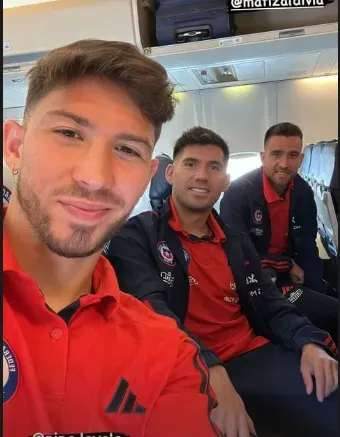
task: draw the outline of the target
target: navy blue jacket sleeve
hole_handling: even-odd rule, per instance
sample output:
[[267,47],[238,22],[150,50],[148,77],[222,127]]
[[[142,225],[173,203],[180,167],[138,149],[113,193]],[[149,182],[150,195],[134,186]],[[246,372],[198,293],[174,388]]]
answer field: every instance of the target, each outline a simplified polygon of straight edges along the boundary
[[305,278],[305,285],[312,289],[323,291],[324,287],[322,281],[322,262],[319,256],[319,253],[316,241],[317,233],[317,210],[312,189],[308,187],[307,192],[304,196],[304,209],[306,212],[305,217],[300,234],[300,239],[299,243],[295,248],[297,255],[294,260],[304,270]]
[[105,255],[110,262],[114,269],[119,283],[120,288],[122,291],[132,295],[152,307],[154,311],[161,315],[169,317],[175,320],[179,328],[198,344],[203,359],[208,367],[218,364],[222,364],[222,362],[213,351],[206,346],[200,339],[188,330],[176,315],[169,307],[168,301],[169,291],[169,287],[162,281],[152,260],[148,253],[148,243],[143,231],[136,226],[132,224],[133,220],[130,220],[112,239]]
[[[225,223],[236,231],[246,233],[251,239],[251,235],[249,225],[250,207],[249,202],[245,194],[245,187],[242,185],[248,183],[239,181],[231,184],[229,188],[225,193],[220,204],[220,216]],[[263,268],[271,268],[279,272],[288,272],[292,267],[292,261],[288,256],[276,254],[263,253],[259,253]]]
[[303,346],[312,343],[318,345],[326,350],[331,356],[337,356],[337,348],[328,333],[312,325],[306,317],[298,310],[296,306],[288,301],[281,293],[269,277],[264,272],[261,265],[260,259],[252,243],[245,234],[243,237],[243,246],[247,257],[258,281],[255,292],[250,295],[251,305],[255,312],[265,323],[273,335],[273,339],[287,347],[288,349],[301,352]]

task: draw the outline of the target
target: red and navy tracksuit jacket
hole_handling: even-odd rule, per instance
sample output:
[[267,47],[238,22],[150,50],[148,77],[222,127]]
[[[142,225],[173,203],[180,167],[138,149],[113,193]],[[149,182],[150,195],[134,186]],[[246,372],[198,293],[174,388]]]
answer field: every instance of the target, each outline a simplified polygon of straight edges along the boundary
[[[114,267],[121,289],[147,303],[158,313],[175,319],[180,328],[198,343],[201,349],[202,356],[209,367],[222,362],[218,356],[184,326],[184,322],[188,308],[189,290],[188,267],[185,253],[175,231],[169,225],[170,209],[168,200],[164,206],[156,211],[146,212],[133,217],[116,233],[107,247],[105,255]],[[327,333],[312,325],[299,311],[296,306],[287,301],[263,270],[257,253],[248,236],[244,233],[236,232],[224,224],[217,213],[213,211],[214,216],[226,236],[226,241],[222,243],[234,277],[242,311],[248,319],[255,333],[266,337],[275,342],[279,342],[289,349],[300,352],[303,346],[309,343],[314,343],[324,347],[332,356],[336,351],[336,346]],[[168,260],[165,265],[164,248],[168,251]],[[161,247],[164,255],[159,252]]]
[[295,261],[305,272],[305,285],[311,289],[323,291],[324,287],[322,283],[322,264],[316,243],[317,229],[317,211],[313,192],[307,183],[298,174],[294,179],[294,184],[291,190],[290,199],[290,211],[288,236],[289,248],[285,254],[268,254],[271,237],[271,225],[269,213],[263,191],[262,167],[244,175],[232,182],[229,188],[225,193],[220,204],[220,217],[233,229],[247,233],[250,237],[261,259],[262,267],[270,267],[281,272],[288,272]]

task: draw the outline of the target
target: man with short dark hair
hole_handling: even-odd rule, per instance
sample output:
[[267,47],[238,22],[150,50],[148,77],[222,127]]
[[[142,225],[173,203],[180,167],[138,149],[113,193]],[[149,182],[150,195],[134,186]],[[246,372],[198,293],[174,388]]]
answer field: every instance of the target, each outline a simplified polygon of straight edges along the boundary
[[220,216],[231,227],[249,235],[261,259],[262,265],[276,280],[276,284],[287,298],[296,305],[314,324],[330,333],[336,343],[338,338],[338,312],[337,299],[323,294],[325,286],[322,280],[322,265],[316,242],[317,230],[317,214],[313,191],[305,181],[297,174],[303,158],[302,149],[302,130],[292,123],[284,122],[270,127],[265,134],[264,149],[261,153],[262,167],[244,175],[233,182],[224,195],[220,205]]
[[174,161],[166,170],[167,179],[172,186],[172,195],[162,208],[133,217],[111,239],[106,255],[115,270],[122,289],[143,301],[157,312],[175,320],[180,328],[199,344],[202,356],[209,368],[211,385],[216,394],[219,406],[213,410],[212,417],[215,422],[228,437],[248,437],[254,430],[253,419],[258,433],[264,430],[283,437],[318,437],[322,435],[337,436],[337,399],[334,393],[337,387],[337,375],[336,346],[327,333],[315,327],[290,303],[286,300],[264,272],[257,254],[248,236],[225,225],[212,208],[221,193],[229,187],[229,177],[226,172],[229,155],[228,146],[220,136],[208,129],[196,127],[185,132],[174,145]]
[[208,371],[201,359],[197,345],[171,321],[157,315],[136,299],[120,291],[115,273],[109,263],[101,254],[108,239],[128,217],[157,169],[157,162],[151,155],[164,123],[173,118],[174,108],[171,85],[163,67],[143,55],[131,44],[112,41],[84,40],[52,51],[38,61],[30,72],[27,102],[23,126],[10,119],[4,123],[4,158],[12,172],[15,183],[9,205],[3,209],[3,437],[53,436],[172,437],[215,437],[221,435],[208,417],[216,403],[208,382]]

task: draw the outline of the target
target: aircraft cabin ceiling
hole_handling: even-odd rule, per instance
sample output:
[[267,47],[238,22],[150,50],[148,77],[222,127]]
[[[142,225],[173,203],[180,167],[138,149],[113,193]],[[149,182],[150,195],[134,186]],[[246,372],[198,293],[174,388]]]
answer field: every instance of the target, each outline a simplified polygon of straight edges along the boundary
[[13,8],[16,7],[27,6],[35,4],[45,3],[53,1],[59,1],[57,0],[3,0],[3,9]]

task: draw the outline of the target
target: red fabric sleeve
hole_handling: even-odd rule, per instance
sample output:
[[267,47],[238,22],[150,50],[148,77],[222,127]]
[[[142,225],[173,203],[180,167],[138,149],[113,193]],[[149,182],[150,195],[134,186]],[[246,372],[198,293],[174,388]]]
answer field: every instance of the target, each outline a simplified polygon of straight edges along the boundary
[[217,405],[215,396],[209,384],[209,373],[207,368],[200,356],[198,347],[194,341],[190,339],[184,334],[180,333],[180,346],[176,365],[161,395],[158,399],[154,407],[147,425],[144,437],[223,437],[223,435],[213,424],[210,419],[210,412]]

